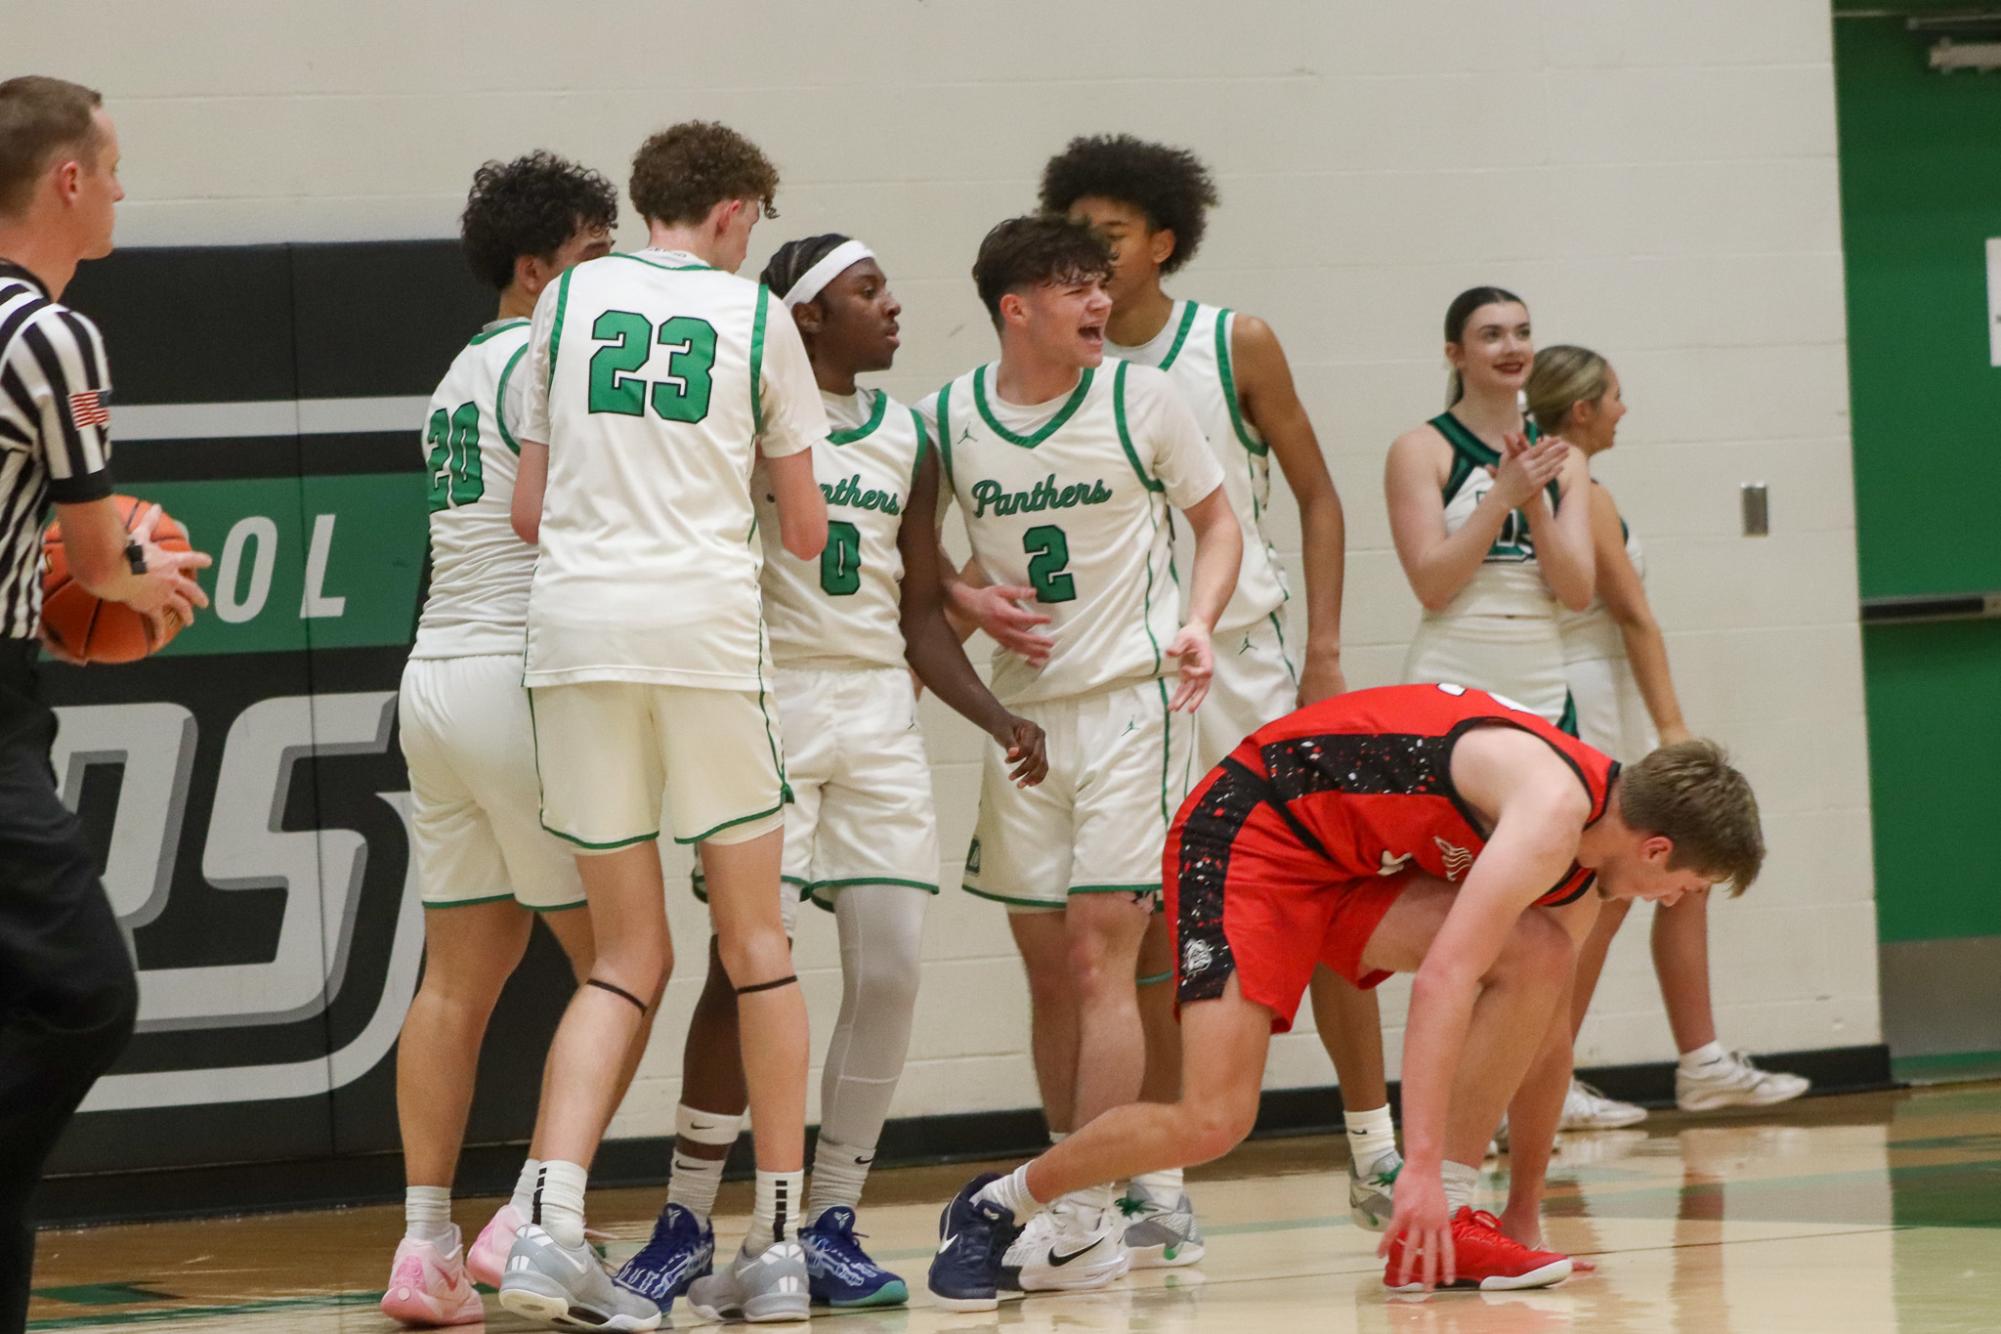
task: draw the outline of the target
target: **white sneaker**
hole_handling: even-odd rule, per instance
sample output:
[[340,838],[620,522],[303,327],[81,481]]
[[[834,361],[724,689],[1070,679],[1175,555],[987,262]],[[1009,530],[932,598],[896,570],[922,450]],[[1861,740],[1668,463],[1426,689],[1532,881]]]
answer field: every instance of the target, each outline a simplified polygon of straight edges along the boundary
[[1565,1097],[1559,1129],[1568,1131],[1614,1129],[1633,1125],[1645,1120],[1648,1114],[1643,1107],[1609,1098],[1596,1088],[1573,1077]]
[[1131,1258],[1123,1244],[1124,1218],[1116,1208],[1102,1209],[1065,1196],[1031,1220],[1003,1258],[1004,1267],[1018,1269],[1022,1292],[1073,1291],[1101,1288],[1128,1273]]
[[1678,1066],[1676,1076],[1676,1103],[1681,1110],[1691,1112],[1707,1111],[1733,1107],[1764,1107],[1794,1099],[1809,1091],[1812,1082],[1804,1077],[1789,1073],[1766,1071],[1757,1067],[1745,1053],[1733,1052],[1705,1064],[1693,1075]]

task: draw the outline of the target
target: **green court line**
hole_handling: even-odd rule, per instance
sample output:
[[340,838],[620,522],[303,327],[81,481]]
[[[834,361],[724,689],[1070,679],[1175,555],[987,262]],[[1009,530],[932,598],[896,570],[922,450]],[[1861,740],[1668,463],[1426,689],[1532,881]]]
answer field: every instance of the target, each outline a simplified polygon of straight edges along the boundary
[[30,1319],[26,1327],[30,1330],[52,1330],[94,1326],[173,1322],[194,1319],[245,1315],[272,1311],[324,1307],[345,1307],[379,1304],[383,1292],[371,1293],[342,1293],[305,1297],[269,1299],[219,1305],[176,1307],[150,1311],[110,1312],[99,1314]]

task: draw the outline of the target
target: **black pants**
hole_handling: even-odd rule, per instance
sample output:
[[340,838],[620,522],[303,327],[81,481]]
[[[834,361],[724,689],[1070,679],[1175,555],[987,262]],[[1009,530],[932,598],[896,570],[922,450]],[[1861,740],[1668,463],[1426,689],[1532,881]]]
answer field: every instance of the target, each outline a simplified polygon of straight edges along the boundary
[[131,1036],[138,1001],[133,967],[77,819],[59,800],[49,752],[56,733],[56,716],[35,697],[33,644],[0,641],[0,1334],[14,1334],[24,1328],[34,1250],[31,1199],[56,1140],[92,1084],[115,1060]]

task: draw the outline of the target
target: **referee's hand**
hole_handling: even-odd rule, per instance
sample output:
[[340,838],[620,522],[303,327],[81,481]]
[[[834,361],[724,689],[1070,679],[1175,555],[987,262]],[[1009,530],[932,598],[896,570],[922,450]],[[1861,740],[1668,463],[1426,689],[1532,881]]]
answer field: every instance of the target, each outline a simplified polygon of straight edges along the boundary
[[152,541],[153,532],[163,512],[158,504],[147,505],[129,535],[142,547],[145,571],[133,575],[128,590],[116,599],[147,616],[157,635],[163,638],[192,623],[196,608],[209,606],[209,598],[193,578],[193,572],[210,566],[213,562],[207,553],[171,551],[161,548]]

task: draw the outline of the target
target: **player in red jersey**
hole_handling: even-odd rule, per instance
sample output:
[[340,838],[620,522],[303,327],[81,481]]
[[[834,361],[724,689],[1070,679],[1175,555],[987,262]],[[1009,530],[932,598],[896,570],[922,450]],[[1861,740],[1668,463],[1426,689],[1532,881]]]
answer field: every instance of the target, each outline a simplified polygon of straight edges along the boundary
[[[1547,1286],[1572,1272],[1568,1257],[1539,1249],[1543,1180],[1572,1063],[1567,998],[1576,946],[1588,934],[1601,897],[1665,902],[1727,880],[1740,892],[1756,877],[1765,851],[1751,788],[1711,742],[1690,741],[1663,748],[1627,769],[1506,699],[1452,685],[1406,685],[1333,696],[1259,729],[1208,775],[1179,810],[1165,849],[1164,881],[1176,948],[1185,1078],[1179,1102],[1114,1108],[1014,1173],[971,1181],[946,1209],[929,1286],[948,1309],[984,1309],[1016,1293],[1001,1261],[1016,1226],[1040,1205],[1084,1184],[1219,1158],[1247,1135],[1256,1116],[1270,1033],[1287,1030],[1314,969],[1321,962],[1365,988],[1398,971],[1415,973],[1403,1058],[1406,1161],[1397,1183],[1384,1280],[1391,1288]],[[1484,1147],[1505,1109],[1513,1136],[1509,1201],[1499,1218],[1469,1207]]]

